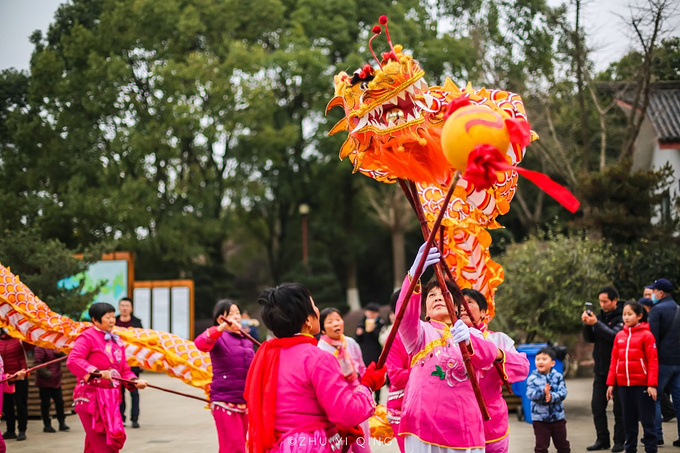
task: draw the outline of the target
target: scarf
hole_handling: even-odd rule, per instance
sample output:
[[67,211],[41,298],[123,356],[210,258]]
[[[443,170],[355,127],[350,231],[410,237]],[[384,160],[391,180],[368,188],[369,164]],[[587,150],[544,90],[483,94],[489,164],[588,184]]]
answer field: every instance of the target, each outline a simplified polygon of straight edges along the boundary
[[274,428],[279,362],[281,350],[300,344],[308,343],[316,346],[317,342],[315,338],[307,335],[294,335],[296,336],[265,341],[259,348],[255,355],[247,375],[244,394],[248,407],[248,436],[249,442],[248,449],[249,453],[263,453],[272,448],[277,441]]
[[334,340],[326,335],[322,335],[320,340],[330,345],[336,349],[334,355],[338,358],[344,377],[352,376],[356,377],[356,371],[354,367],[353,362],[348,350],[345,336],[341,335],[341,340]]

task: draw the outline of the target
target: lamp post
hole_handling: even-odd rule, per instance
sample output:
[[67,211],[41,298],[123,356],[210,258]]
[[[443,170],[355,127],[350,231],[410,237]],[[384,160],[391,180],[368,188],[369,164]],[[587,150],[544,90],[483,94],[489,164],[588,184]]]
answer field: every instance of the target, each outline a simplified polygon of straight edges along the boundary
[[302,217],[302,247],[303,263],[306,267],[308,264],[308,229],[307,218],[310,210],[309,205],[304,203],[299,205],[299,212]]

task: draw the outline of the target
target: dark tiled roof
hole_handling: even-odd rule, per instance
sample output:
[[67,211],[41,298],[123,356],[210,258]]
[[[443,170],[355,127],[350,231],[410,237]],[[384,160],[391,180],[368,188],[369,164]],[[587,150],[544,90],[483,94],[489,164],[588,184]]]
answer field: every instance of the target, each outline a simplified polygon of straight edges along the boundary
[[[651,84],[650,93],[650,99],[647,111],[647,117],[652,124],[657,134],[658,141],[662,143],[675,143],[680,142],[680,82],[674,81],[669,82],[656,82]],[[597,84],[600,91],[613,93],[618,99],[629,105],[633,103],[637,84],[611,83]]]
[[647,112],[647,116],[657,132],[659,142],[680,142],[680,88],[670,89],[653,89],[650,94],[650,100]]

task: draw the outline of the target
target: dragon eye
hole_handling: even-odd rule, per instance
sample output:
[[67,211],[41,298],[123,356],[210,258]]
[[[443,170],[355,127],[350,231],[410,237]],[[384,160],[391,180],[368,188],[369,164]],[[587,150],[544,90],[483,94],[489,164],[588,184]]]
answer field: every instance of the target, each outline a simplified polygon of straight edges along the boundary
[[368,82],[366,81],[362,81],[360,85],[360,89],[364,91],[368,89]]

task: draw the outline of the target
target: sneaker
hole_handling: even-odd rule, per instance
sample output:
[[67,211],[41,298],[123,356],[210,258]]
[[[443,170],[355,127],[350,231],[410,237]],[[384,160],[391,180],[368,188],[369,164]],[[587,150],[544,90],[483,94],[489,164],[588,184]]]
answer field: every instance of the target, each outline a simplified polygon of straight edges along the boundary
[[136,421],[132,421],[132,428],[140,428],[140,426],[138,422]]
[[56,433],[56,430],[50,425],[46,425],[48,426],[44,426],[43,431],[43,432],[48,433]]
[[611,451],[615,453],[618,452],[623,452],[624,450],[624,446],[621,444],[614,444],[614,445],[611,450]]
[[23,441],[27,439],[27,437],[25,431],[20,431],[16,439],[18,441]]
[[675,447],[680,447],[680,439],[679,439],[675,441],[673,441],[672,445]]
[[61,423],[59,427],[59,431],[69,431],[70,429],[71,428],[64,423]]
[[14,432],[6,432],[2,434],[2,437],[5,439],[16,439],[17,437],[16,433]]
[[664,441],[663,438],[657,438],[657,445],[664,445]]

